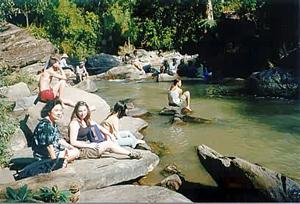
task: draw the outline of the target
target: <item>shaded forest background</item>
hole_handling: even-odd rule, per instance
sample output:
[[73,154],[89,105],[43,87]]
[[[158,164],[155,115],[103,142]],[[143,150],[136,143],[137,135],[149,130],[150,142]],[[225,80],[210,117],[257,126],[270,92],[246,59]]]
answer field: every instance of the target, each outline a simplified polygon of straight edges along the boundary
[[130,45],[148,50],[161,50],[165,51],[176,50],[183,54],[199,54],[200,62],[224,76],[247,77],[252,72],[275,66],[282,66],[297,72],[299,64],[299,0],[2,0],[0,4],[0,19],[26,28],[37,37],[48,38],[61,52],[66,52],[75,59],[81,59],[99,53],[120,54]]

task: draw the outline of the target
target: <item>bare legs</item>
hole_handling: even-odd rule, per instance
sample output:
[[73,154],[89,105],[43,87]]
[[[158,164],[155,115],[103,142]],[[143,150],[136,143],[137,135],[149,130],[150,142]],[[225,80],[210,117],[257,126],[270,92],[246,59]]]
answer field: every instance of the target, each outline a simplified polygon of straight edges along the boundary
[[186,104],[186,107],[185,108],[191,111],[192,111],[190,107],[190,92],[189,91],[185,91],[182,96],[182,99],[185,100]]
[[102,142],[98,144],[98,148],[97,148],[99,152],[99,154],[101,154],[106,151],[108,151],[119,154],[125,155],[129,155],[130,153],[131,152],[123,148],[111,141],[105,141],[103,142]]
[[56,96],[58,96],[60,100],[61,100],[63,104],[71,106],[71,107],[75,107],[75,103],[73,101],[66,99],[62,98],[65,85],[66,85],[66,81],[65,80],[61,80],[56,84],[55,84],[53,88],[53,92],[56,98]]
[[108,151],[119,154],[126,155],[133,159],[139,159],[141,158],[141,154],[139,152],[129,151],[123,148],[117,144],[111,141],[103,141],[105,142],[98,143],[97,147],[99,154],[101,154],[106,151]]

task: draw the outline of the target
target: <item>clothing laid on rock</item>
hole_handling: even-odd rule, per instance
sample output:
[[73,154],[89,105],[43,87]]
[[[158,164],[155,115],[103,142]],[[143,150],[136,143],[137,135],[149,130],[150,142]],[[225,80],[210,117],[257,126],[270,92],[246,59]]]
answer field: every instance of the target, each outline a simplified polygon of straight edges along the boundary
[[65,150],[65,146],[59,144],[59,140],[61,137],[60,133],[58,129],[57,124],[52,125],[52,124],[48,119],[44,118],[40,120],[40,121],[36,127],[33,134],[33,145],[32,143],[33,156],[38,159],[46,159],[50,158],[47,148],[48,145],[53,145],[54,150],[57,157],[59,156],[60,152]]
[[52,88],[46,90],[44,90],[40,92],[39,93],[40,100],[43,102],[46,102],[50,100],[54,100],[55,98],[55,96]]

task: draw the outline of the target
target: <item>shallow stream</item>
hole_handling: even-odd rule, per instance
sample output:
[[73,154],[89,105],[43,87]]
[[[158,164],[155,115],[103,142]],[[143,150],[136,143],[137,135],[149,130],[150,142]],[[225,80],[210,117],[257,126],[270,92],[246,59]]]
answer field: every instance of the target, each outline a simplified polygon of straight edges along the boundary
[[167,93],[170,83],[163,82],[163,83],[150,82],[140,83],[134,82],[98,81],[97,85],[99,89],[97,93],[103,98],[112,106],[116,101],[128,98],[133,98],[136,106],[145,108],[153,115],[145,120],[150,124],[144,133],[146,141],[155,141],[162,142],[169,149],[164,156],[161,157],[159,166],[151,173],[146,177],[146,182],[150,184],[159,182],[163,178],[159,173],[162,168],[169,164],[175,163],[182,172],[187,180],[209,185],[215,185],[215,183],[201,165],[196,152],[196,147],[201,144],[205,144],[223,155],[240,157],[253,163],[257,163],[266,167],[282,173],[300,182],[300,101],[256,99],[234,98],[223,98],[209,97],[205,95],[205,90],[208,85],[197,82],[183,82],[183,89],[191,91],[192,100],[191,105],[193,112],[193,116],[208,118],[213,120],[213,124],[200,124],[172,125],[169,123],[170,117],[157,115],[158,113],[167,103]]

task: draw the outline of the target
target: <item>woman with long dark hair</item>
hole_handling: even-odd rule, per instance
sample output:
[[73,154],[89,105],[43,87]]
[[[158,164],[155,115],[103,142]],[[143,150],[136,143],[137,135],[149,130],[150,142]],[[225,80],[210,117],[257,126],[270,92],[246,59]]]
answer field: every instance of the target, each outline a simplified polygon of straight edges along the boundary
[[112,138],[111,139],[116,142],[121,146],[129,146],[133,148],[134,148],[139,144],[143,144],[146,142],[144,141],[136,138],[130,131],[126,130],[119,130],[119,119],[123,117],[125,115],[126,109],[126,104],[125,104],[121,102],[117,102],[114,106],[113,110],[111,112],[101,125],[105,128],[112,134]]

